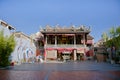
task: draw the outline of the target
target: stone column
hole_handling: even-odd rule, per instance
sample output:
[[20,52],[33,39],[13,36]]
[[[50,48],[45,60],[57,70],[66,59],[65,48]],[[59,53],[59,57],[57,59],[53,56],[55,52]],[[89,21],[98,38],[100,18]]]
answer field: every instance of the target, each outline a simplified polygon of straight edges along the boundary
[[45,36],[45,40],[44,51],[44,59],[46,62],[46,57],[47,53],[46,49],[47,43],[47,35]]
[[[74,35],[74,49],[76,49],[76,35]],[[76,59],[76,50],[74,50],[74,62]]]
[[74,35],[74,48],[76,48],[76,35]]
[[45,47],[47,44],[47,36],[46,34],[45,41]]
[[55,46],[57,46],[57,36],[55,36]]
[[74,51],[74,60],[75,62],[77,58],[76,54],[77,54],[75,49]]
[[84,47],[84,60],[86,60],[86,53],[85,55],[86,48],[86,38],[84,37],[86,37],[84,33],[83,38],[84,43],[83,41]]
[[83,36],[83,41],[84,47],[86,47],[85,40],[86,42],[85,37],[85,33]]

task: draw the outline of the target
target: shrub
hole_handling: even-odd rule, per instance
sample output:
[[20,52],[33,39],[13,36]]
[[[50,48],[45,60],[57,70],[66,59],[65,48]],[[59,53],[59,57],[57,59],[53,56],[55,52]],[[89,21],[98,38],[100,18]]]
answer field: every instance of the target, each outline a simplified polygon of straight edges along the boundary
[[13,51],[15,47],[15,43],[14,36],[12,35],[8,36],[4,36],[4,34],[3,30],[1,31],[0,32],[0,66],[5,67],[9,65],[10,65],[9,57]]

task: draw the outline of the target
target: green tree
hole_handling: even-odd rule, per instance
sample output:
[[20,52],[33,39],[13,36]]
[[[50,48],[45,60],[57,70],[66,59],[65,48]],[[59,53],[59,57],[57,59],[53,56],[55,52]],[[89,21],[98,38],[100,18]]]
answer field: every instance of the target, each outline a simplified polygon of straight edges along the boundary
[[119,25],[116,29],[116,42],[117,40],[116,44],[119,49],[120,49],[120,27]]
[[111,28],[110,28],[109,32],[112,45],[113,46],[114,45],[115,47],[117,42],[116,37],[116,29],[117,28],[113,27]]
[[112,29],[111,27],[109,31],[110,37],[110,38],[114,38],[116,33],[115,30],[115,28],[113,26]]
[[102,35],[102,39],[104,40],[105,43],[108,39],[108,37],[107,33],[104,32]]
[[116,35],[120,36],[120,26],[116,28]]
[[3,30],[1,31],[0,32],[0,66],[4,67],[10,65],[10,63],[9,58],[15,47],[15,43],[14,36],[13,35],[9,36],[4,36],[4,34]]
[[110,28],[109,33],[108,31],[109,34],[109,38],[110,38],[107,42],[106,40],[106,45],[109,46],[113,46],[113,44],[116,48],[120,48],[120,26],[116,28],[114,27]]

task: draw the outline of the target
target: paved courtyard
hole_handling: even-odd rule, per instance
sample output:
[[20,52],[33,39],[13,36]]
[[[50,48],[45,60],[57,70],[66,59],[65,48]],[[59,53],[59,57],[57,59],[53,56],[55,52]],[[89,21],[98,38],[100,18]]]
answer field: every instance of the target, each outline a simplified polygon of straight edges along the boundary
[[72,62],[58,63],[54,62],[50,63],[43,63],[23,64],[8,68],[9,69],[0,69],[0,80],[120,80],[120,65],[118,64],[102,63],[103,62],[99,63],[98,63],[91,61],[84,61],[82,62]]

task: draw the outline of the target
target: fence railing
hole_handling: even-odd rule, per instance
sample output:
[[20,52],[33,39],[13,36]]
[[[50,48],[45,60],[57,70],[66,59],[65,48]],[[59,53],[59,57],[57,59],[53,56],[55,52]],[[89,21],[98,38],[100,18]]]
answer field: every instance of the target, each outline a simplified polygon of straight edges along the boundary
[[48,44],[47,43],[46,48],[75,48],[84,47],[84,45],[80,44],[80,45],[68,44],[60,44],[54,45]]

